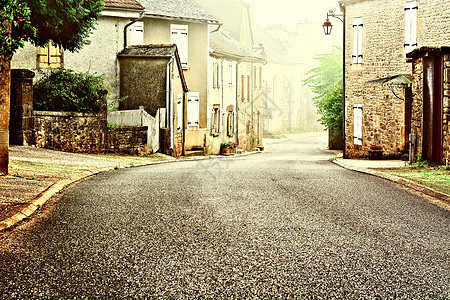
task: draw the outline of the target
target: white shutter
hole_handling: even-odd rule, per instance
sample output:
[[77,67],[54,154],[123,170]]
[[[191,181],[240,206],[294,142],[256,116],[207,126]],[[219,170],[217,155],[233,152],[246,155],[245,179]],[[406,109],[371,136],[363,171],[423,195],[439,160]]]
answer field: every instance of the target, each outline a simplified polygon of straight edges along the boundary
[[172,24],[171,27],[171,43],[177,45],[178,51],[180,58],[183,69],[188,67],[188,25],[180,25]]
[[233,133],[236,134],[237,132],[237,113],[235,110],[233,113]]
[[213,63],[213,87],[215,90],[216,86],[216,70],[217,72],[216,64],[218,63],[214,62]]
[[353,105],[354,121],[354,137],[353,135],[355,145],[362,145],[362,105],[358,104]]
[[358,25],[357,18],[354,19],[353,28],[353,46],[352,61],[355,65],[358,61]]
[[128,45],[140,45],[144,44],[144,23],[142,22],[136,22],[130,26],[129,29],[129,40]]
[[215,111],[216,111],[213,107],[211,114],[211,134],[214,134],[215,132]]
[[410,52],[411,42],[411,11],[410,2],[407,2],[405,8],[405,45],[404,43],[405,48],[405,52]]
[[358,63],[361,64],[362,64],[363,55],[362,50],[362,40],[363,29],[362,18],[360,18],[360,24],[358,26]]
[[180,132],[182,128],[182,121],[183,117],[182,110],[182,106],[183,94],[177,94],[177,132]]
[[362,31],[363,27],[362,18],[360,17],[354,19],[353,28],[353,45],[352,62],[355,64],[360,63],[358,64],[362,63]]
[[195,127],[199,126],[199,92],[188,92],[187,95],[187,102],[188,102],[187,106],[188,118],[188,122],[187,126],[190,127]]
[[222,109],[219,109],[218,111],[219,115],[219,119],[218,130],[219,133],[222,132]]
[[217,66],[217,87],[220,88],[221,84],[220,85],[221,81],[221,64],[218,62],[216,66]]
[[417,2],[415,1],[413,1],[411,5],[412,5],[411,10],[411,37],[410,42],[411,40],[411,45],[412,49],[416,48],[417,46],[417,25],[418,9]]

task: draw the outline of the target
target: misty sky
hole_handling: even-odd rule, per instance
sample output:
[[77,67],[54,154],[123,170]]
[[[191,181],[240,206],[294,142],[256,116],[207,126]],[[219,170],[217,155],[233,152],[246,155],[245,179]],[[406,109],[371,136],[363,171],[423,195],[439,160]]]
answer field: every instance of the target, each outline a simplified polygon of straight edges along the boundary
[[339,12],[338,5],[338,0],[254,0],[254,18],[257,23],[264,27],[276,24],[284,24],[288,28],[294,28],[297,23],[308,21],[308,22],[319,23],[323,23],[326,18],[326,14],[329,9],[333,7]]

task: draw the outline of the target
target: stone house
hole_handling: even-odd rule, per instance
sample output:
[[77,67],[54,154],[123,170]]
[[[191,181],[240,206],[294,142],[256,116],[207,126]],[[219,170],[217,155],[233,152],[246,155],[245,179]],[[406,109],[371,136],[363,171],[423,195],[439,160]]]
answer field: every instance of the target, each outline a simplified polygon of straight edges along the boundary
[[382,0],[344,0],[339,2],[345,14],[345,78],[346,82],[345,93],[345,157],[353,158],[366,156],[371,145],[378,145],[383,147],[385,157],[394,157],[398,156],[402,148],[408,141],[411,130],[411,111],[413,95],[411,89],[411,82],[402,79],[409,78],[412,68],[411,63],[407,61],[406,54],[418,47],[426,46],[430,47],[449,44],[450,14],[450,2],[442,0],[419,0],[415,1],[403,0],[386,1]]

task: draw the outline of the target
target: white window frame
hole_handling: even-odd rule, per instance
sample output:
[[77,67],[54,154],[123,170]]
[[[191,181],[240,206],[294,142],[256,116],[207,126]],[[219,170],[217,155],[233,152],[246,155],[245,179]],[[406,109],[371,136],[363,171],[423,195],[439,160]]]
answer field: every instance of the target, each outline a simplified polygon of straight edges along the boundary
[[187,95],[187,126],[190,127],[199,127],[199,92],[188,92]]
[[189,50],[188,43],[189,45],[188,25],[172,24],[171,25],[171,43],[177,45],[178,51],[180,57],[181,63],[183,69],[187,69],[188,67],[188,56]]
[[216,136],[218,136],[221,132],[222,127],[221,129],[222,120],[222,111],[219,104],[214,104],[211,113],[211,135]]
[[362,112],[363,112],[363,108],[362,104],[354,104],[353,107],[354,120],[353,124],[354,128],[353,138],[355,146],[356,145],[362,145],[362,121],[363,117]]
[[417,41],[417,24],[418,10],[417,1],[407,1],[405,7],[405,43],[404,45],[405,49],[405,53],[411,52],[418,46]]
[[144,22],[134,22],[128,29],[128,41],[127,46],[143,45],[144,43]]
[[353,47],[352,60],[353,64],[362,64],[363,60],[362,46],[363,30],[363,21],[362,17],[356,17],[358,18],[354,18],[353,27]]

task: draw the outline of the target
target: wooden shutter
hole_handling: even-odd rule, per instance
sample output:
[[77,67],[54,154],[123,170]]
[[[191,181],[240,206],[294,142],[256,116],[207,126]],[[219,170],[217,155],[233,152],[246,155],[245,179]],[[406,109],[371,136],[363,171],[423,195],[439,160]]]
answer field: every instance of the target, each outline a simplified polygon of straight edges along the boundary
[[63,50],[60,46],[54,45],[51,41],[47,46],[43,47],[37,47],[37,65],[38,69],[53,68],[63,68]]
[[250,102],[250,86],[251,88],[250,81],[250,75],[247,75],[247,101]]
[[188,92],[187,95],[187,109],[188,119],[187,126],[190,127],[195,127],[199,126],[199,92]]
[[245,99],[245,77],[243,74],[241,77],[241,100],[244,101]]
[[353,135],[355,145],[362,145],[362,105],[360,104],[356,104],[353,106],[354,120],[354,137]]
[[216,110],[217,109],[213,108],[211,114],[211,134],[214,134],[215,132],[215,114]]
[[233,113],[233,133],[236,134],[237,132],[237,113],[235,110]]
[[220,107],[218,110],[219,115],[218,128],[218,132],[221,133],[222,131],[222,110]]
[[182,25],[172,24],[171,27],[171,43],[177,45],[178,51],[180,57],[181,63],[183,68],[188,68],[188,25]]
[[404,43],[405,48],[405,52],[407,53],[415,49],[417,45],[417,21],[418,7],[416,1],[411,1],[406,3],[405,8],[405,45]]
[[180,132],[182,128],[182,124],[183,114],[182,106],[183,94],[177,94],[177,132]]
[[144,23],[142,22],[136,22],[130,26],[128,30],[129,32],[129,38],[128,45],[140,45],[144,44]]
[[216,64],[218,63],[214,62],[213,63],[213,87],[215,90],[216,86],[216,75],[217,77],[216,73],[217,71]]
[[362,31],[363,27],[362,18],[359,17],[354,19],[353,28],[353,45],[352,62],[355,64],[361,64],[362,62],[363,55],[362,54]]

